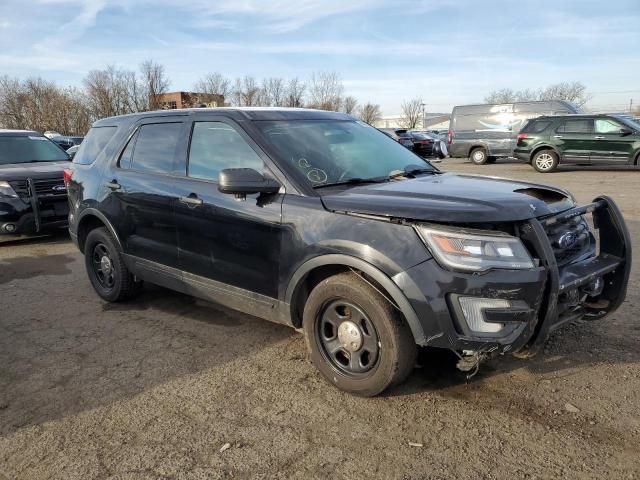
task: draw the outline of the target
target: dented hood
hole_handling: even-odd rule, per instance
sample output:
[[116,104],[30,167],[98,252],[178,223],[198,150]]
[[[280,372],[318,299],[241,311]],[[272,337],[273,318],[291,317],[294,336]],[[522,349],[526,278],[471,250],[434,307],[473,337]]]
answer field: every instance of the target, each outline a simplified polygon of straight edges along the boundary
[[520,221],[556,213],[572,207],[575,203],[569,193],[559,188],[492,177],[442,173],[415,178],[354,187],[335,193],[325,190],[321,199],[328,210],[437,222],[471,223]]

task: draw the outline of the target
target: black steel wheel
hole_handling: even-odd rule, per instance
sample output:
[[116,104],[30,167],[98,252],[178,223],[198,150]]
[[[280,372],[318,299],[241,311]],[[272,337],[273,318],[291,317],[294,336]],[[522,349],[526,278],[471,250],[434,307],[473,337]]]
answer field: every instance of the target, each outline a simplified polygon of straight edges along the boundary
[[310,359],[326,380],[344,391],[363,396],[375,396],[391,385],[402,382],[412,371],[417,353],[417,348],[411,330],[401,314],[379,290],[361,276],[352,272],[345,272],[330,277],[317,284],[309,294],[303,312],[303,328]]
[[376,364],[379,354],[379,339],[375,327],[364,311],[359,307],[345,299],[337,299],[330,302],[321,312],[316,322],[316,338],[319,342],[322,353],[330,364],[339,371],[352,376],[362,375],[370,371]]
[[115,284],[115,277],[116,273],[114,264],[107,247],[102,243],[98,243],[93,247],[92,260],[92,266],[96,277],[101,286],[106,289],[112,289]]
[[131,297],[139,291],[142,283],[136,280],[127,268],[122,256],[107,228],[97,228],[90,231],[84,242],[85,266],[92,285],[100,297],[111,302],[121,301]]

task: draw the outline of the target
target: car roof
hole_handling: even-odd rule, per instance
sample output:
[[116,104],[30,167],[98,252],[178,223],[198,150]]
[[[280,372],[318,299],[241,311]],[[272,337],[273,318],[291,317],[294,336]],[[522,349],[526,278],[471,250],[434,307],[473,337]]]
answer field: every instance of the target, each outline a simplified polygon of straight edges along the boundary
[[135,113],[102,119],[95,122],[93,126],[102,126],[113,125],[125,120],[132,121],[138,118],[151,117],[176,116],[186,116],[199,113],[217,113],[238,120],[310,120],[314,119],[323,120],[350,120],[355,121],[355,118],[345,113],[321,110],[301,108],[259,107],[217,107],[213,108],[197,108],[161,110]]
[[29,130],[6,129],[0,129],[0,136],[40,136],[38,137],[44,136],[40,133],[35,131]]
[[533,118],[532,120],[546,119],[567,118],[574,118],[578,119],[583,118],[600,118],[613,117],[617,117],[620,115],[612,114],[560,114],[556,115],[545,115]]

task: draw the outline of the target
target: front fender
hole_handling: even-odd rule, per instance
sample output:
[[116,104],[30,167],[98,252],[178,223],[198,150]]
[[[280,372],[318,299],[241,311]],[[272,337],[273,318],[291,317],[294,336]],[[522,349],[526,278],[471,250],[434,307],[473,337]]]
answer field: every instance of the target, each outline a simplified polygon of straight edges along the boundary
[[375,266],[359,258],[341,254],[326,254],[308,260],[297,269],[288,283],[285,293],[285,303],[291,307],[292,302],[299,288],[307,277],[314,269],[327,266],[345,266],[363,272],[380,285],[404,316],[411,330],[417,344],[426,344],[426,337],[422,326],[413,308],[402,291],[389,276]]

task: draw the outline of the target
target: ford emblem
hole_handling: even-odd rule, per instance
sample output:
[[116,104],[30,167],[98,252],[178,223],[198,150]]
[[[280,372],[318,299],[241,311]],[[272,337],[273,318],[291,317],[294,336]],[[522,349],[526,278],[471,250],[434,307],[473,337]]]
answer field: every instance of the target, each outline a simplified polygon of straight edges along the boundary
[[566,249],[571,247],[576,243],[577,239],[576,234],[572,232],[566,232],[559,237],[558,242],[559,247]]
[[58,192],[66,191],[66,187],[63,185],[56,185],[52,187],[52,190]]

